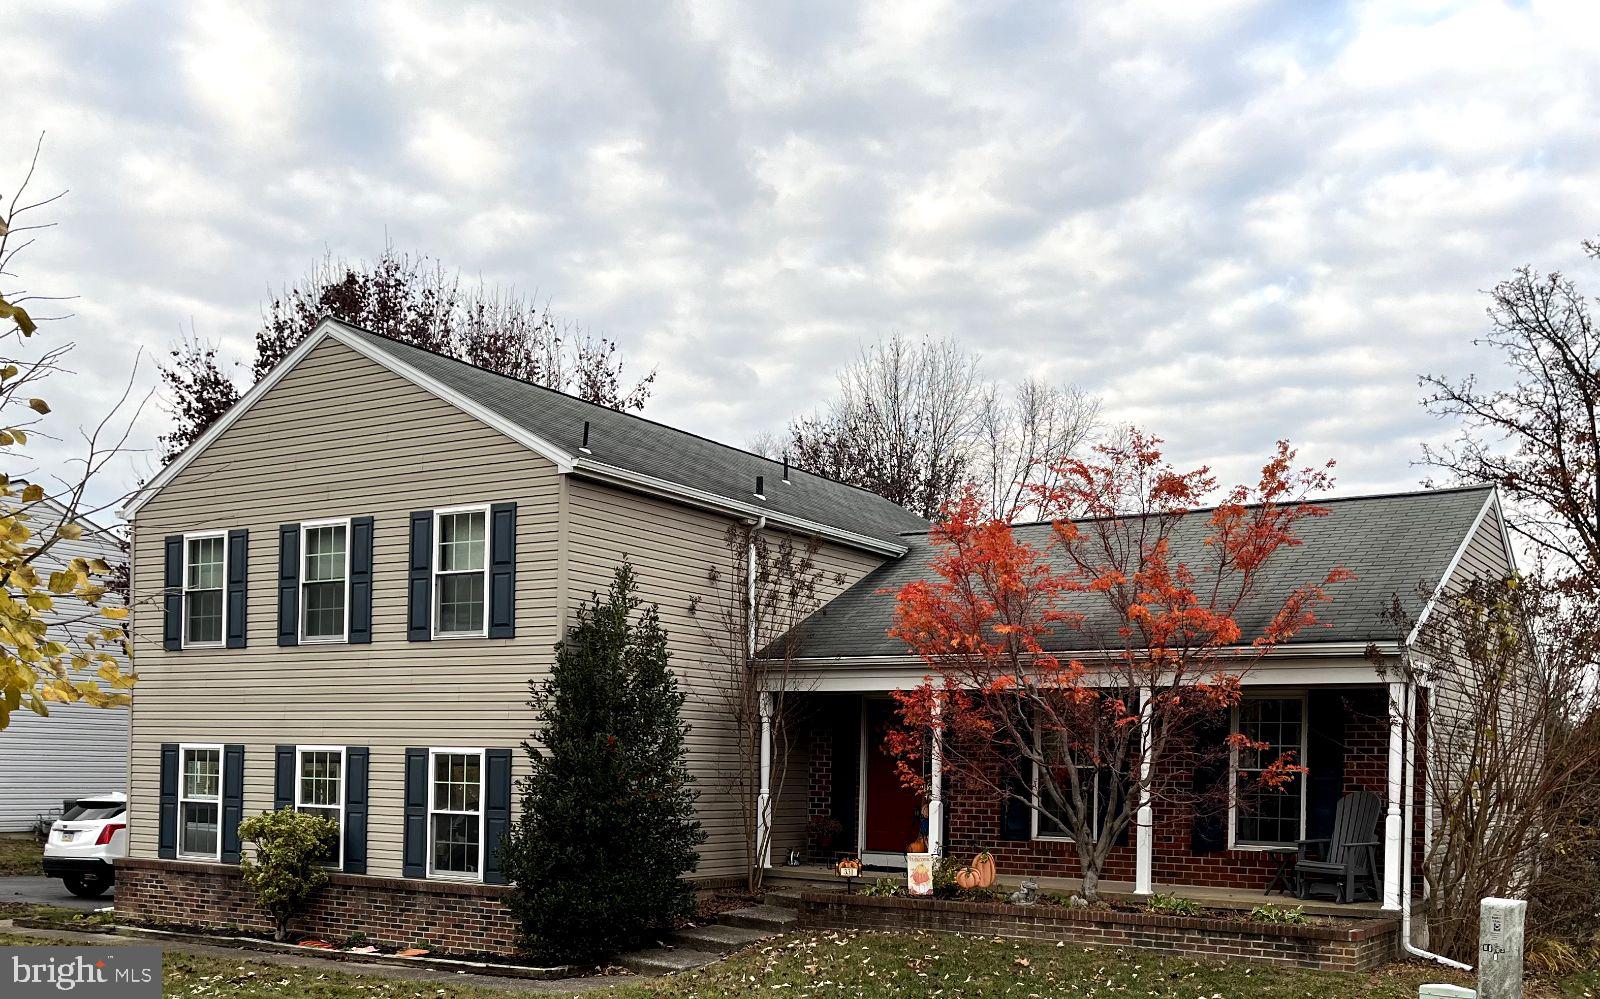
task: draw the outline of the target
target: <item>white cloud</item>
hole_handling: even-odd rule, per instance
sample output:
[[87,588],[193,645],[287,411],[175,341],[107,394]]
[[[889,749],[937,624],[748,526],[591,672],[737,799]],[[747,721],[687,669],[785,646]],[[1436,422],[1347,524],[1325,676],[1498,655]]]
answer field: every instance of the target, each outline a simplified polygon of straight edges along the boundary
[[[25,71],[8,75],[15,134],[48,127],[48,181],[74,189],[52,234],[25,258],[32,284],[83,296],[69,332],[85,345],[83,376],[62,392],[68,419],[88,420],[120,385],[136,348],[159,350],[188,325],[242,357],[267,290],[298,278],[320,254],[372,255],[386,238],[479,277],[550,297],[557,311],[619,341],[636,367],[661,366],[651,415],[734,443],[812,407],[832,388],[835,365],[863,341],[892,330],[952,334],[983,351],[996,372],[1071,378],[1106,396],[1107,412],[1167,436],[1177,458],[1242,476],[1279,436],[1339,461],[1346,489],[1414,484],[1419,441],[1442,430],[1416,406],[1418,371],[1495,371],[1468,343],[1482,326],[1483,290],[1520,263],[1574,269],[1578,241],[1600,225],[1600,7],[1582,0],[1368,2],[1334,5],[1128,3],[1085,7],[826,2],[787,6],[699,0],[686,6],[418,4],[285,9],[212,4],[172,11],[113,5],[75,10],[38,2],[12,20]],[[0,190],[16,172],[23,150],[0,149]],[[163,424],[153,412],[140,429],[148,442]]]

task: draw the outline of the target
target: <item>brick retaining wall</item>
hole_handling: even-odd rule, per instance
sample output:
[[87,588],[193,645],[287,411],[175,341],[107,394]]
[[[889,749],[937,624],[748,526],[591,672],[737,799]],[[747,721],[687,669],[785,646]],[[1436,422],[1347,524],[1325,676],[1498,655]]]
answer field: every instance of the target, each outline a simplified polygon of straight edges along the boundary
[[1236,958],[1289,967],[1362,972],[1379,966],[1395,958],[1399,925],[1392,918],[1294,926],[1259,924],[1236,919],[1106,911],[1089,912],[1050,905],[1029,906],[892,897],[852,896],[829,892],[802,894],[801,924],[809,928],[851,928],[893,931],[922,930],[1132,948],[1193,957]]
[[[374,944],[396,947],[421,945],[442,953],[512,955],[517,950],[518,924],[501,899],[508,890],[503,886],[389,878],[333,873],[329,884],[320,892],[305,915],[294,922],[294,929],[338,944],[359,933]],[[183,861],[124,859],[117,862],[114,902],[117,918],[136,922],[217,928],[234,927],[271,933],[272,919],[255,904],[236,867]]]

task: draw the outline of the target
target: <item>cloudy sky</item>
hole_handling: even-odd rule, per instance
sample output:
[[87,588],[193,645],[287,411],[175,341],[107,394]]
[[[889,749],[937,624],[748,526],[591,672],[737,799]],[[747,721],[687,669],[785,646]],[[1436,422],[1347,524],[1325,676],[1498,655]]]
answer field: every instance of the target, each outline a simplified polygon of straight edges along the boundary
[[[1574,2],[1273,3],[1232,0],[1109,4],[749,3],[727,0],[673,4],[137,4],[12,1],[8,6],[0,192],[11,192],[39,131],[47,132],[37,191],[70,188],[51,231],[16,264],[30,289],[81,296],[48,336],[78,341],[77,379],[50,387],[61,435],[101,414],[144,349],[143,388],[155,383],[149,360],[189,328],[245,360],[267,291],[299,276],[324,252],[370,258],[385,244],[434,255],[466,276],[536,292],[560,313],[620,342],[633,366],[660,368],[649,415],[736,444],[811,407],[829,391],[838,360],[884,332],[951,334],[981,352],[995,375],[1029,372],[1101,393],[1108,415],[1165,435],[1180,463],[1212,462],[1226,478],[1245,474],[1279,436],[1339,465],[1342,493],[1415,485],[1419,442],[1442,431],[1417,405],[1419,371],[1495,371],[1469,342],[1483,327],[1484,290],[1520,263],[1571,270],[1600,286],[1577,245],[1600,228],[1600,3]],[[147,448],[166,420],[155,402],[136,430]],[[150,472],[148,454],[116,469],[119,488]]]

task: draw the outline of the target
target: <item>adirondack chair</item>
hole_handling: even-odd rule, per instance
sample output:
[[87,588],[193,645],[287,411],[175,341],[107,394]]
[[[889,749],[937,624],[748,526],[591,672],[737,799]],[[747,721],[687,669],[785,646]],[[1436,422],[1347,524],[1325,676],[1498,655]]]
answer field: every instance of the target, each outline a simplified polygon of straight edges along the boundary
[[1342,797],[1336,808],[1332,835],[1328,838],[1299,840],[1295,872],[1297,898],[1310,898],[1315,885],[1331,882],[1335,885],[1337,902],[1345,903],[1377,898],[1377,826],[1383,805],[1376,796],[1366,791],[1358,791]]

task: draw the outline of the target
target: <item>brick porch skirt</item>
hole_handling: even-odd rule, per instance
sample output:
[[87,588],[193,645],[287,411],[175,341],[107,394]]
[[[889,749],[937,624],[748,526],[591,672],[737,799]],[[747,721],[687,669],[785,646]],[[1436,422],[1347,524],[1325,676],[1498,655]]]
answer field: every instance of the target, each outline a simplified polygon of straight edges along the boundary
[[[359,933],[373,944],[397,947],[417,945],[448,954],[512,956],[517,950],[518,924],[501,899],[508,890],[503,886],[362,876],[335,872],[304,915],[293,922],[293,929],[338,944]],[[170,860],[126,859],[117,861],[114,902],[117,918],[137,922],[221,929],[233,927],[270,933],[274,923],[255,903],[236,867]]]
[[1280,966],[1361,972],[1384,964],[1396,956],[1399,925],[1394,919],[1357,920],[1346,923],[1298,926],[1252,923],[1237,919],[1176,916],[1152,913],[1090,912],[1051,905],[1023,906],[896,897],[871,897],[812,892],[801,895],[801,924],[806,927],[896,931],[923,930],[1139,949],[1191,957],[1237,958]]

